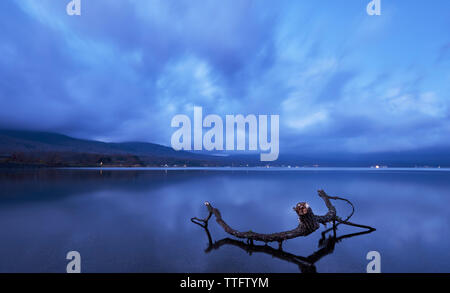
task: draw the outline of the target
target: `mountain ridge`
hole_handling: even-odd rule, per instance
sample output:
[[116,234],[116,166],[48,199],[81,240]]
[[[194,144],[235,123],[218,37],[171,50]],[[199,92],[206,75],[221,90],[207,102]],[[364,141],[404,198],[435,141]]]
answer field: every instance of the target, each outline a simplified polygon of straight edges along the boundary
[[419,167],[423,166],[438,167],[450,167],[450,152],[448,147],[432,147],[424,149],[405,151],[396,151],[372,153],[312,153],[280,154],[279,159],[273,162],[261,162],[258,154],[233,154],[229,152],[222,155],[214,155],[203,153],[183,151],[176,151],[169,147],[149,142],[106,142],[76,138],[63,134],[40,131],[0,129],[0,166],[47,166],[54,167],[67,166],[72,167],[123,166],[243,166],[315,166],[338,167],[366,167],[378,165],[392,167]]
[[172,148],[157,144],[144,142],[130,142],[112,143],[84,139],[80,139],[57,133],[40,131],[18,130],[8,130],[2,129],[0,132],[0,156],[4,159],[0,163],[6,164],[37,165],[62,166],[80,166],[75,162],[78,160],[89,166],[103,165],[107,161],[109,165],[138,166],[174,164],[204,164],[215,159],[214,156],[205,155],[173,150]]

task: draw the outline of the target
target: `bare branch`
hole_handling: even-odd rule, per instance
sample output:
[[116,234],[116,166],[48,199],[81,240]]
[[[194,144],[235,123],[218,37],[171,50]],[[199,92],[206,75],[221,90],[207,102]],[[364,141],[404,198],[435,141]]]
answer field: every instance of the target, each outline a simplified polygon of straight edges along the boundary
[[[307,236],[319,228],[319,224],[333,223],[337,222],[343,224],[374,230],[374,228],[368,226],[356,224],[346,221],[354,214],[354,207],[352,203],[346,199],[338,197],[329,197],[323,190],[319,190],[318,195],[323,199],[328,211],[324,216],[315,216],[310,206],[305,202],[298,203],[293,209],[297,213],[299,222],[298,226],[291,230],[268,234],[258,233],[251,231],[241,232],[230,227],[223,219],[219,210],[213,207],[209,202],[204,202],[210,214],[204,219],[200,219],[195,217],[191,219],[192,222],[203,227],[207,227],[209,219],[214,215],[218,224],[223,228],[225,232],[238,238],[246,239],[251,243],[254,241],[261,241],[266,243],[275,241],[279,243],[279,248],[281,249],[283,240],[291,239],[302,236]],[[330,199],[337,200],[343,200],[349,203],[352,207],[352,213],[344,221],[336,215],[336,209],[331,203]]]

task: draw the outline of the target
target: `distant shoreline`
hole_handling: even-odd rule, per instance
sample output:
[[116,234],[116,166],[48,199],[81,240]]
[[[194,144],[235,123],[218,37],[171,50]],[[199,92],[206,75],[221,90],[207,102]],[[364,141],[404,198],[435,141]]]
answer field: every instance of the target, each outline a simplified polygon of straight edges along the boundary
[[185,171],[206,170],[215,171],[213,170],[222,171],[369,171],[378,172],[401,171],[417,171],[450,172],[450,168],[424,167],[397,167],[387,168],[359,167],[300,167],[296,168],[282,167],[269,167],[271,168],[263,167],[53,167],[48,169],[73,170],[94,170],[98,171],[103,170],[107,171],[122,170],[148,170]]
[[59,133],[19,130],[0,130],[0,169],[23,168],[112,168],[158,168],[174,170],[173,168],[185,169],[190,168],[243,168],[250,167],[263,168],[298,168],[318,167],[335,168],[363,168],[372,167],[380,169],[405,168],[419,168],[436,169],[450,167],[450,148],[433,148],[402,152],[396,151],[376,153],[343,153],[335,152],[302,154],[300,150],[294,154],[280,154],[279,160],[270,162],[260,161],[259,155],[247,154],[233,154],[225,156],[212,155],[208,153],[195,153],[183,151],[176,151],[169,147],[152,143],[134,142],[110,143],[74,138]]

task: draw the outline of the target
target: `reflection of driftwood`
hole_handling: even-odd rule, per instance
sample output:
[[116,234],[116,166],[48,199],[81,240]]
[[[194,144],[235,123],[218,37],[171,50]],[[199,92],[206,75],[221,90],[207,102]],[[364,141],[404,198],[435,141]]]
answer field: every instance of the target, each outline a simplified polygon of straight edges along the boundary
[[[213,250],[219,249],[225,245],[231,245],[243,249],[250,255],[253,253],[265,253],[281,260],[286,261],[297,265],[302,273],[315,273],[316,271],[315,263],[326,255],[333,253],[336,244],[344,239],[370,233],[374,231],[372,228],[362,232],[343,235],[343,236],[336,237],[336,225],[333,225],[333,227],[322,232],[322,236],[319,242],[319,249],[307,257],[299,256],[286,252],[281,249],[275,249],[268,245],[262,245],[246,244],[245,242],[233,239],[227,238],[214,242],[206,225],[196,223],[204,228],[207,235],[209,244],[205,250],[206,254]],[[333,232],[332,236],[325,235],[332,230]]]
[[[253,243],[253,241],[262,241],[266,243],[275,241],[279,243],[280,248],[284,240],[295,238],[301,236],[306,236],[317,230],[320,224],[326,225],[327,223],[331,223],[334,225],[337,223],[363,228],[373,231],[376,230],[369,226],[356,224],[348,221],[351,216],[353,215],[354,207],[352,203],[346,199],[327,195],[323,190],[319,190],[318,194],[323,200],[329,211],[325,215],[319,216],[314,214],[310,206],[305,202],[298,203],[293,209],[297,213],[299,222],[298,226],[294,229],[286,231],[268,234],[257,233],[250,230],[245,232],[238,231],[230,227],[222,218],[220,211],[212,206],[209,202],[204,202],[209,212],[209,213],[206,219],[192,218],[191,221],[206,228],[209,220],[213,214],[214,215],[218,224],[228,233],[238,238],[247,239],[248,243]],[[331,204],[330,199],[337,200],[344,200],[352,206],[352,213],[344,220],[337,216],[335,207]]]

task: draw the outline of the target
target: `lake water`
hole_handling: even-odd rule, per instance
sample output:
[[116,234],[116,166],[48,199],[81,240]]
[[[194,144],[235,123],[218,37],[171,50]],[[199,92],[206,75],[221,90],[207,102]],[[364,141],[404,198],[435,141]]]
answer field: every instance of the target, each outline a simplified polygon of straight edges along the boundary
[[[450,171],[445,169],[319,169],[218,169],[175,170],[149,169],[101,169],[0,170],[0,272],[66,272],[66,253],[73,250],[80,251],[82,272],[295,272],[306,271],[329,272],[365,272],[368,261],[365,257],[369,251],[378,251],[381,256],[381,272],[450,272],[450,212]],[[352,237],[343,236],[365,230],[359,228],[338,226],[335,239],[332,232],[325,234],[329,245],[319,246],[324,227],[308,236],[290,240],[284,243],[282,252],[262,246],[252,248],[241,242],[225,239],[227,235],[211,218],[209,230],[214,246],[210,246],[206,230],[190,222],[191,217],[204,217],[208,214],[203,202],[208,201],[221,210],[223,217],[232,227],[243,231],[276,232],[297,227],[297,218],[292,208],[298,202],[307,201],[317,215],[327,212],[324,203],[317,195],[317,189],[323,189],[331,195],[346,197],[354,203],[356,210],[351,221],[375,227],[377,231]],[[335,202],[339,215],[344,217],[352,210],[343,202]]]

